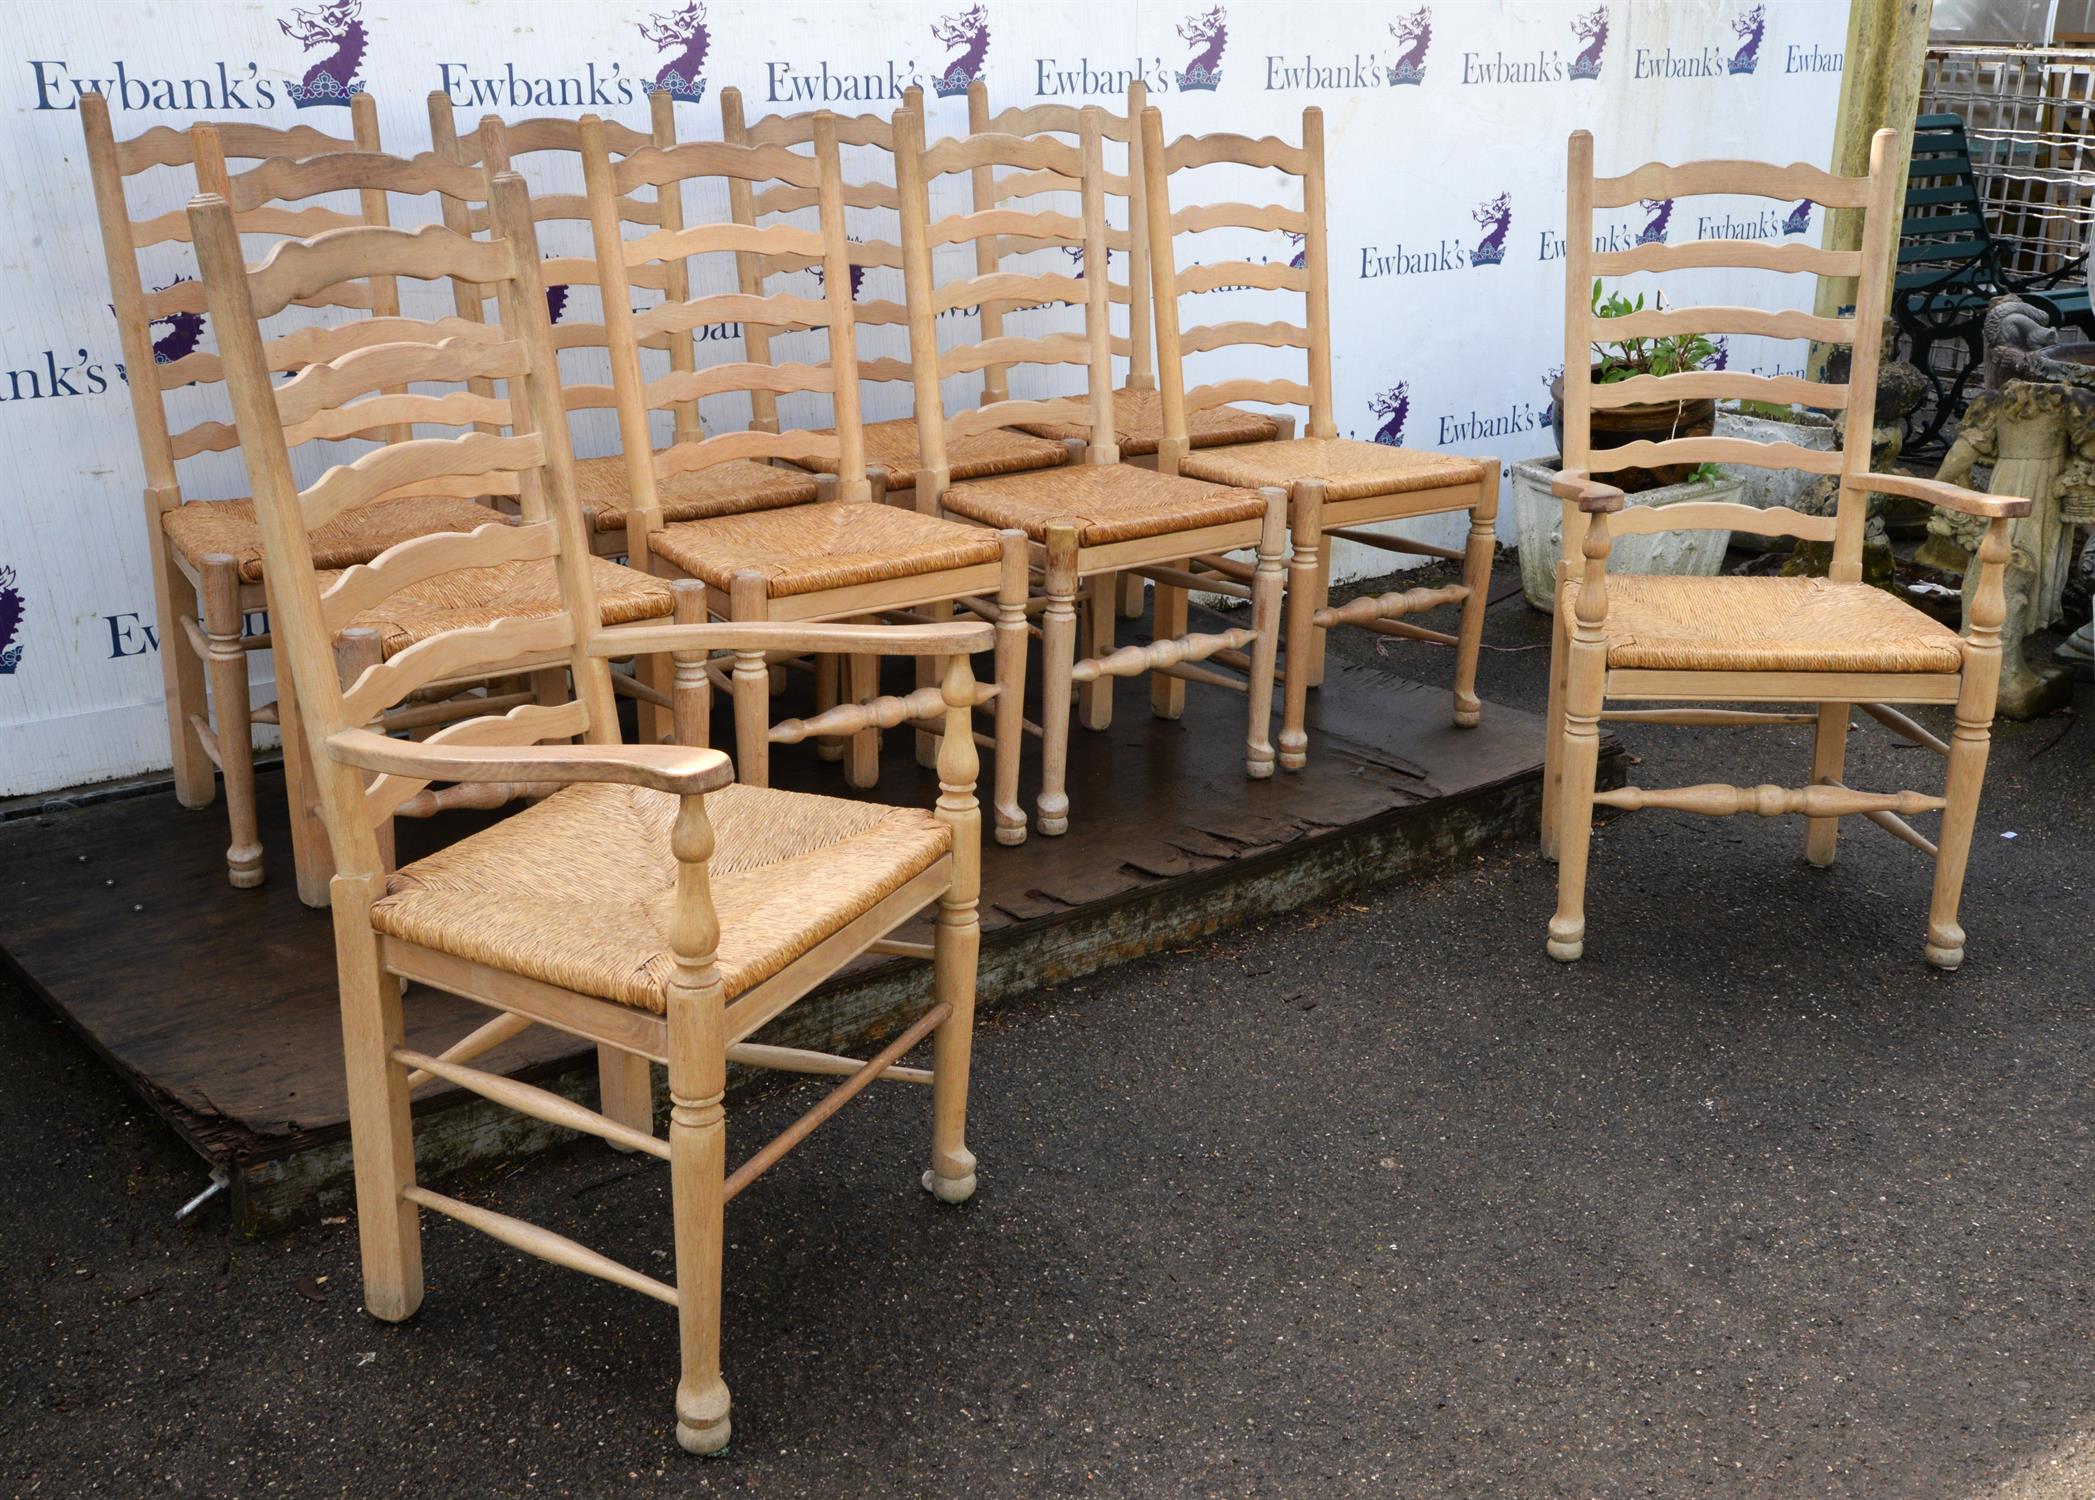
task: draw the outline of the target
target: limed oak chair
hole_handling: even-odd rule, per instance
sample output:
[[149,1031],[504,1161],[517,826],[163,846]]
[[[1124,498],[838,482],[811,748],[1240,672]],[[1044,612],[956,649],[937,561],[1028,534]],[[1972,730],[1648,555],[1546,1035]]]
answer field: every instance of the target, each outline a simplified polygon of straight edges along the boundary
[[[905,109],[895,117],[905,275],[924,462],[916,499],[944,514],[1023,533],[1043,585],[1042,785],[1036,825],[1043,834],[1062,834],[1068,827],[1067,762],[1073,687],[1086,728],[1110,726],[1113,680],[1146,672],[1237,690],[1247,695],[1246,770],[1252,778],[1271,776],[1274,756],[1268,727],[1286,535],[1283,493],[1205,483],[1119,463],[1113,414],[1110,303],[1105,277],[999,271],[934,286],[932,264],[937,249],[1005,235],[1080,248],[1088,265],[1104,266],[1106,241],[1102,111],[1084,110],[1077,145],[1042,136],[977,135],[924,144],[922,115]],[[1114,649],[1116,574],[1133,571],[1161,582],[1183,582],[1173,562],[1204,552],[1256,548],[1250,622],[1218,632],[1190,632],[1185,619],[1159,616],[1152,643]],[[954,482],[947,464],[947,442],[1014,422],[1083,422],[1092,436],[1064,467]],[[986,169],[1046,173],[1079,188],[1081,219],[1036,206],[930,217],[930,183],[943,176]],[[1084,398],[1003,399],[956,412],[946,410],[943,382],[992,366],[1077,366],[1086,373]],[[940,349],[938,316],[994,299],[1009,308],[1074,304],[1084,307],[1083,331],[1027,338],[1006,334]],[[1249,648],[1246,677],[1237,678],[1200,665],[1218,653]],[[997,835],[1008,843],[1023,837],[1022,815],[1004,805],[1000,788]],[[1080,585],[1088,580],[1086,656],[1077,659],[1077,612]],[[1182,706],[1154,697],[1153,711],[1174,718]]]
[[[536,223],[573,225],[581,254],[550,254],[542,272],[548,284],[554,343],[567,365],[561,391],[574,429],[584,413],[617,409],[609,377],[609,336],[600,307],[592,311],[586,299],[600,295],[600,269],[591,238],[588,199],[582,189],[580,121],[549,117],[508,122],[487,115],[472,132],[460,136],[448,95],[434,90],[427,101],[436,154],[493,172],[516,169],[526,179]],[[657,489],[665,520],[680,521],[802,503],[823,493],[820,480],[787,466],[739,460],[679,474]],[[576,461],[577,492],[589,522],[594,548],[602,556],[624,555],[633,501],[626,457],[621,451]],[[667,147],[677,144],[673,96],[659,91],[650,96],[650,130],[645,134],[614,120],[603,121],[605,147],[619,157],[648,146]],[[620,223],[648,230],[683,228],[687,209],[681,191],[625,194],[618,202]],[[669,258],[627,276],[630,291],[664,301],[681,302],[690,299],[690,268],[684,260]],[[697,369],[696,329],[654,335],[641,346],[675,373]],[[486,234],[490,210],[482,205],[447,205],[446,224],[462,232]],[[698,406],[694,400],[671,408],[673,441],[695,441],[701,434]]]
[[[1454,723],[1473,727],[1482,709],[1474,690],[1491,564],[1499,481],[1498,461],[1413,450],[1339,437],[1334,413],[1322,111],[1312,106],[1303,113],[1303,145],[1225,134],[1183,137],[1165,145],[1161,113],[1144,110],[1142,132],[1166,433],[1158,462],[1163,471],[1233,486],[1283,486],[1291,502],[1284,716],[1278,745],[1281,766],[1297,769],[1307,762],[1306,693],[1323,679],[1325,633],[1341,624],[1455,647]],[[1461,561],[1463,582],[1435,589],[1402,589],[1328,605],[1332,539],[1344,539],[1383,551]],[[1196,450],[1191,415],[1236,399],[1307,407],[1307,435]],[[1279,172],[1299,182],[1303,206],[1216,201],[1171,208],[1196,169],[1218,166]],[[1181,329],[1182,295],[1233,290],[1281,291],[1303,296],[1302,323],[1229,321]],[[1303,350],[1307,381],[1237,378],[1185,389],[1184,356],[1241,347]],[[1215,231],[1301,235],[1300,266],[1279,259],[1206,261],[1178,268],[1178,237]],[[1468,537],[1459,551],[1363,528],[1441,515],[1467,515]],[[1219,580],[1243,583],[1249,568],[1237,560],[1209,555],[1198,560],[1204,589]],[[1413,624],[1408,615],[1459,604],[1461,621],[1453,635]]]
[[[1124,227],[1108,227],[1106,274],[1111,302],[1126,309],[1125,336],[1115,335],[1114,354],[1127,360],[1125,377],[1113,390],[1115,438],[1122,462],[1154,468],[1164,436],[1163,408],[1156,374],[1152,276],[1144,186],[1146,174],[1139,120],[1147,101],[1147,87],[1138,77],[1129,84],[1125,115],[1100,107],[1104,138],[1123,147],[1124,172],[1106,172],[1109,222],[1117,199]],[[968,90],[969,134],[1079,136],[1080,107],[1037,102],[992,112],[986,83],[978,79]],[[1187,413],[1187,433],[1190,446],[1201,448],[1276,439],[1293,435],[1293,418],[1224,405]],[[980,170],[970,175],[977,211],[1067,188],[1051,173],[996,173]],[[1011,256],[1039,248],[1022,238],[985,236],[977,241],[978,271],[984,274],[1003,268]],[[1073,423],[1019,423],[1016,430],[1059,441],[1082,440],[1089,429]],[[1131,574],[1122,579],[1121,614],[1129,619],[1141,615],[1143,578]],[[984,371],[984,402],[1009,399],[1007,371],[993,365]],[[984,339],[1001,335],[1003,309],[993,301],[984,304],[979,314]],[[1176,703],[1185,687],[1178,679],[1158,678],[1152,690]],[[1170,614],[1179,603],[1159,586],[1159,597]],[[1122,257],[1119,280],[1112,273],[1115,253]]]
[[[844,187],[845,202],[855,211],[880,213],[880,229],[900,221],[893,120],[869,114],[835,119],[840,145],[856,147],[880,166],[851,174]],[[963,437],[950,436],[945,456],[950,478],[971,479],[1057,466],[1068,458],[1065,445],[1008,427],[987,427]],[[881,471],[884,500],[923,509],[914,498],[925,461],[918,415],[863,422],[865,463]],[[772,115],[747,123],[740,91],[729,89],[722,93],[723,135],[728,142],[805,152],[812,148],[815,113]],[[890,298],[860,297],[860,278],[873,269],[901,270],[900,248],[895,242],[872,236],[848,244],[853,273],[854,322],[861,327],[907,327],[907,308]],[[731,212],[736,222],[757,225],[811,206],[810,192],[796,183],[783,181],[731,192]],[[913,372],[906,358],[859,358],[858,379],[868,384],[913,381]],[[789,258],[743,258],[740,268],[744,292],[761,291],[768,276],[795,266]],[[758,407],[753,426],[776,431],[776,404]],[[921,108],[921,89],[905,90],[903,109]],[[808,464],[819,469],[827,461],[815,458]]]
[[[1595,177],[1590,133],[1570,136],[1566,252],[1564,466],[1554,488],[1564,502],[1564,559],[1558,570],[1543,835],[1559,862],[1559,896],[1546,947],[1554,959],[1578,960],[1586,944],[1585,902],[1594,807],[1660,808],[1714,816],[1804,814],[1806,860],[1831,864],[1841,817],[1861,816],[1936,859],[1926,951],[1930,963],[1953,970],[1964,960],[1965,936],[1956,919],[1981,789],[1999,676],[2009,518],[2029,512],[2028,500],[1980,494],[1934,480],[1869,472],[1886,267],[1898,222],[1895,134],[1878,132],[1865,178],[1737,160],[1645,165],[1620,176]],[[1652,723],[1815,725],[1810,782],[1802,788],[1707,786],[1594,790],[1601,721]],[[1871,492],[1907,497],[1988,519],[1966,639],[1860,577],[1865,518]],[[1593,251],[1593,211],[1700,194],[1751,195],[1864,213],[1859,251],[1722,239]],[[1589,377],[1594,340],[1731,332],[1850,345],[1849,382],[1829,385],[1728,371],[1646,376],[1595,386]],[[1592,278],[1723,266],[1844,278],[1857,289],[1848,318],[1714,306],[1670,306],[1603,321],[1591,313]],[[1845,412],[1843,446],[1831,453],[1735,438],[1686,438],[1593,449],[1589,415],[1597,408],[1712,397],[1793,403]],[[1718,527],[1832,544],[1828,578],[1611,576],[1607,566],[1614,536]],[[1830,517],[1720,503],[1632,506],[1597,474],[1658,464],[1710,462],[1801,469],[1838,479],[1837,513]],[[1948,759],[1945,794],[1854,791],[1842,779],[1852,705]],[[1892,705],[1950,705],[1955,725],[1946,743]],[[1667,707],[1611,710],[1610,703],[1801,703],[1805,712]],[[1903,818],[1937,810],[1943,816],[1932,842]]]
[[[881,1077],[931,1084],[933,1120],[929,1189],[948,1203],[968,1198],[977,1180],[963,1131],[977,947],[978,822],[967,654],[987,645],[989,629],[973,624],[878,635],[877,648],[951,654],[939,806],[930,813],[735,785],[726,756],[702,747],[619,744],[607,659],[642,652],[673,652],[680,684],[701,676],[707,651],[746,644],[855,652],[869,637],[856,628],[646,625],[606,629],[578,503],[532,222],[522,180],[506,173],[493,183],[494,238],[474,241],[447,229],[349,228],[286,244],[248,268],[226,202],[200,197],[190,211],[277,594],[279,641],[301,690],[335,868],[333,901],[366,1309],[387,1322],[411,1317],[423,1298],[420,1213],[439,1212],[536,1256],[610,1281],[677,1308],[682,1356],[675,1406],[678,1441],[700,1453],[728,1444],[730,1399],[720,1366],[723,1205],[849,1098]],[[417,1182],[409,1095],[432,1078],[668,1162],[674,1221],[674,1281],[662,1281],[553,1231],[427,1188]],[[377,345],[318,362],[278,387],[259,322],[316,288],[368,274],[469,281],[495,290],[501,313],[484,338]],[[747,1043],[744,1039],[848,960],[873,948],[931,958],[933,1005],[868,1063]],[[550,617],[488,619],[429,637],[339,683],[333,641],[343,623],[436,577],[526,564],[551,567],[565,608]],[[409,542],[329,580],[314,565],[311,536],[338,505],[372,497],[407,473],[506,480],[519,522]],[[422,686],[538,652],[565,660],[576,696],[457,723],[418,743],[364,727]],[[537,805],[389,874],[374,835],[389,806],[434,781],[555,784]],[[729,1060],[847,1077],[834,1094],[728,1175],[723,1097]],[[535,1023],[593,1040],[609,1058],[602,1111],[472,1065],[485,1049]],[[301,490],[283,432],[320,422],[356,427],[383,421],[490,425],[448,443],[403,442]],[[492,1018],[439,1055],[405,1046],[401,986],[422,981],[487,1007]],[[666,1142],[651,1132],[649,1070],[666,1062],[671,1104]],[[897,925],[935,905],[938,923],[929,946],[888,942]],[[896,1069],[900,1056],[935,1033],[932,1070]],[[500,398],[472,392],[483,381],[502,381]]]
[[[863,442],[841,170],[833,116],[818,114],[813,156],[774,146],[697,143],[641,150],[613,161],[595,116],[582,120],[584,162],[611,345],[613,383],[634,501],[626,545],[632,562],[660,575],[703,581],[709,614],[741,622],[843,620],[982,595],[1010,601],[1017,620],[999,641],[997,679],[1002,698],[995,741],[999,806],[1015,801],[1019,734],[1014,714],[1024,679],[1024,541],[873,501]],[[847,736],[846,779],[863,788],[877,779],[877,731],[907,721],[943,721],[941,692],[929,685],[873,714],[875,656],[851,659],[849,702],[786,725],[770,720],[770,665],[760,651],[745,651],[735,658],[731,676],[738,774],[747,784],[766,785],[770,743],[824,736]],[[644,187],[671,194],[688,181],[708,178],[788,184],[817,194],[820,226],[716,224],[664,229],[631,241],[623,238],[616,201]],[[627,279],[671,260],[726,253],[819,257],[827,272],[821,300],[780,292],[740,292],[666,302],[635,315]],[[681,475],[748,459],[791,461],[835,474],[834,498],[789,507],[669,522],[659,494]],[[641,341],[723,321],[751,330],[826,327],[829,357],[823,364],[746,359],[644,381],[636,357]],[[751,392],[827,396],[837,417],[833,430],[718,432],[650,449],[649,413],[670,405]]]

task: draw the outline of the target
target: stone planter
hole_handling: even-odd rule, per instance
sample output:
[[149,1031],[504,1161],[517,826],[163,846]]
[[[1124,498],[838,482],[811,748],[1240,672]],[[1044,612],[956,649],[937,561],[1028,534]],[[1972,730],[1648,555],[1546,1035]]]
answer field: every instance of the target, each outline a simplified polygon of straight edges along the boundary
[[[1512,485],[1524,599],[1537,610],[1554,613],[1555,574],[1562,550],[1562,503],[1549,489],[1561,463],[1556,456],[1512,465]],[[1616,535],[1608,562],[1609,573],[1713,576],[1720,570],[1731,533],[1727,531],[1687,530],[1640,535]],[[1689,501],[1737,502],[1744,486],[1733,477],[1714,484],[1687,483],[1646,491],[1627,497],[1629,506],[1666,505]]]
[[[1674,439],[1710,436],[1714,432],[1717,405],[1714,399],[1704,398],[1690,401],[1633,404],[1621,407],[1594,407],[1589,414],[1589,445],[1594,452],[1640,441],[1660,442]],[[1651,469],[1622,469],[1608,476],[1627,496],[1686,482],[1695,465],[1683,463]],[[1561,453],[1563,445],[1563,377],[1560,373],[1550,382],[1553,440]]]
[[[1717,411],[1715,434],[1761,442],[1783,441],[1814,451],[1832,451],[1837,445],[1833,419],[1815,411],[1795,411],[1785,420],[1740,413],[1735,403],[1727,403]],[[1725,475],[1744,484],[1740,502],[1759,508],[1792,508],[1819,477],[1802,470],[1726,466]],[[1788,550],[1793,544],[1791,539],[1763,537],[1748,533],[1738,533],[1733,544],[1754,552]]]

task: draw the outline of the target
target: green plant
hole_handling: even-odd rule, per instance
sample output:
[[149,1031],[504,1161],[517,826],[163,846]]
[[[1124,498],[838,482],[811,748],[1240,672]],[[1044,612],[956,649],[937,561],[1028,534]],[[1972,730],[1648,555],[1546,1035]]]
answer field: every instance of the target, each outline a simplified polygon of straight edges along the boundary
[[[1684,334],[1651,338],[1632,338],[1606,343],[1596,341],[1592,347],[1597,357],[1593,377],[1596,383],[1614,383],[1640,375],[1664,376],[1700,369],[1717,355],[1716,345],[1704,334]],[[1601,280],[1595,279],[1592,290],[1592,311],[1599,318],[1621,317],[1645,309],[1645,299],[1640,292],[1633,302],[1618,291],[1604,295]]]
[[1724,482],[1727,476],[1724,470],[1720,465],[1708,461],[1695,466],[1684,482],[1709,486],[1714,486]]
[[1761,419],[1786,422],[1794,421],[1801,411],[1797,406],[1750,400],[1741,400],[1737,405],[1738,414]]

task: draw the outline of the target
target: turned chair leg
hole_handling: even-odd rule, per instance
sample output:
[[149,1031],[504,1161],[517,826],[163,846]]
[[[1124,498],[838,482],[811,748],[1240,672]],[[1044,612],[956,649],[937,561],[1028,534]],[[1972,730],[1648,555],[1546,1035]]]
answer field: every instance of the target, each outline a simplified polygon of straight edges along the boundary
[[330,905],[334,864],[332,850],[317,804],[317,779],[305,730],[294,675],[287,657],[276,657],[276,696],[296,882],[301,903],[313,909],[325,909]]
[[1252,584],[1252,627],[1257,632],[1251,652],[1247,693],[1248,716],[1246,774],[1254,780],[1272,777],[1276,754],[1271,737],[1271,709],[1283,601],[1288,535],[1288,501],[1285,492],[1275,487],[1261,490],[1266,502]]
[[[768,755],[770,720],[769,672],[762,650],[744,650],[734,653],[732,672],[732,702],[735,728],[737,780],[746,785],[768,787]],[[761,622],[769,617],[768,591],[761,575],[747,571],[732,578],[730,590],[730,618],[735,621]]]
[[[256,807],[247,654],[242,643],[243,624],[238,563],[232,556],[216,554],[202,560],[203,614],[211,714],[225,788],[230,837],[227,853],[228,880],[237,889],[261,885],[264,874]],[[176,642],[163,641],[162,655],[185,648]]]
[[[1155,611],[1152,624],[1152,639],[1156,641],[1175,639],[1186,634],[1188,629],[1188,591],[1175,585],[1157,583],[1155,593]],[[1152,672],[1150,686],[1152,712],[1155,717],[1176,720],[1183,716],[1187,683],[1183,679]],[[1129,574],[1136,584],[1143,582],[1140,576]],[[1173,565],[1184,568],[1189,565],[1181,560]]]
[[1047,527],[1045,583],[1047,603],[1043,618],[1043,686],[1041,706],[1042,748],[1042,788],[1037,806],[1037,827],[1041,834],[1054,837],[1067,831],[1069,806],[1066,785],[1072,678],[1076,647],[1077,531],[1073,526],[1059,525]]
[[[872,788],[878,782],[881,732],[877,727],[867,727],[845,741],[844,765],[846,785],[860,789]],[[843,665],[845,690],[849,703],[863,704],[878,696],[880,689],[880,658],[854,652],[846,657]],[[864,617],[861,623],[876,623],[875,617]]]
[[[920,726],[913,731],[915,756],[919,766],[929,769],[936,768],[940,737],[937,731]],[[915,678],[917,688],[932,687],[942,682],[944,659],[935,657],[920,657],[915,660]],[[954,607],[951,601],[935,601],[921,607],[918,612],[928,621],[948,621],[952,619]]]
[[[966,1145],[965,1126],[979,949],[980,815],[974,791],[979,761],[971,735],[958,730],[972,718],[972,683],[963,667],[947,676],[947,721],[952,727],[942,742],[938,770],[941,792],[935,815],[952,830],[953,881],[940,898],[933,942],[933,999],[952,1008],[933,1034],[933,1126],[932,1165],[922,1176],[923,1187],[945,1204],[964,1203],[977,1189],[976,1159]],[[1110,604],[1111,578],[1100,578]]]
[[154,559],[159,585],[156,612],[167,727],[178,803],[186,808],[208,807],[216,797],[216,773],[192,716],[208,716],[206,661],[194,650],[183,622],[199,619],[201,601],[186,575],[173,562],[164,539],[155,539]]
[[1481,704],[1475,688],[1484,622],[1490,593],[1492,563],[1495,550],[1494,526],[1499,490],[1499,468],[1496,461],[1488,461],[1471,514],[1471,522],[1464,553],[1463,580],[1470,596],[1463,603],[1458,631],[1456,666],[1453,694],[1453,723],[1458,727],[1475,727],[1481,720]]
[[681,1369],[675,1400],[677,1442],[688,1452],[704,1455],[721,1453],[731,1440],[730,1393],[722,1376],[720,1354],[724,1251],[726,1028],[724,991],[716,964],[719,925],[712,907],[705,866],[714,849],[714,835],[700,796],[685,796],[672,832],[672,848],[679,862],[677,901],[670,937],[674,966],[667,985],[670,1168]]
[[[1850,726],[1849,705],[1845,703],[1823,703],[1818,706],[1812,764],[1811,781],[1814,785],[1840,781],[1843,777],[1846,745]],[[1835,860],[1839,823],[1838,817],[1806,819],[1805,857],[1810,864],[1820,867],[1830,866]]]
[[1956,724],[1951,734],[1944,808],[1941,818],[1930,909],[1926,958],[1935,967],[1954,971],[1964,960],[1965,934],[1957,919],[1990,745],[1990,716],[1967,715],[1966,705],[1960,702]]
[[1551,620],[1551,655],[1545,724],[1545,757],[1539,826],[1539,838],[1543,857],[1553,860],[1558,859],[1558,837],[1562,803],[1564,712],[1566,684],[1570,655],[1569,628],[1559,588],[1558,607]]
[[[651,1065],[646,1057],[601,1042],[597,1048],[601,1114],[642,1134],[653,1135],[653,1090]],[[613,1150],[630,1151],[630,1147],[614,1145]]]
[[1132,620],[1141,617],[1144,606],[1145,579],[1139,573],[1127,572],[1118,576],[1119,610],[1122,618]]
[[1570,644],[1571,660],[1565,696],[1564,727],[1560,749],[1561,779],[1557,840],[1559,893],[1557,910],[1549,925],[1547,951],[1551,957],[1565,963],[1582,957],[1586,924],[1584,910],[1599,748],[1598,720],[1605,690],[1606,646],[1597,636],[1594,640],[1574,639]]
[[1324,549],[1322,513],[1326,489],[1321,481],[1299,481],[1292,487],[1289,525],[1293,551],[1287,575],[1286,596],[1286,637],[1283,722],[1279,738],[1279,765],[1297,771],[1306,765],[1306,695],[1312,680],[1316,638],[1321,634],[1313,619],[1318,599],[1319,555]]
[[[1092,577],[1090,590],[1082,605],[1084,616],[1084,655],[1091,659],[1103,658],[1114,650],[1118,622],[1116,574],[1103,574]],[[1102,674],[1078,687],[1078,706],[1082,724],[1088,730],[1101,731],[1111,727],[1115,678]]]
[[407,1069],[393,1055],[405,1043],[400,981],[382,967],[368,912],[379,891],[374,877],[338,876],[332,881],[332,918],[339,961],[341,1014],[365,1310],[382,1321],[401,1322],[416,1313],[424,1297],[418,1208],[402,1195],[416,1181]]
[[994,736],[993,810],[996,841],[1007,846],[1022,844],[1027,836],[1027,820],[1019,799],[1019,777],[1025,741],[1024,700],[1030,627],[1026,612],[1030,592],[1029,557],[1025,534],[1019,530],[1001,532],[1002,554],[994,653],[995,679],[1000,689],[993,710]]
[[[841,671],[841,660],[836,654],[820,654],[815,659],[815,708],[818,715],[837,706],[839,702]],[[825,736],[818,739],[816,749],[817,759],[827,762],[840,762],[844,753],[843,741],[837,736]]]

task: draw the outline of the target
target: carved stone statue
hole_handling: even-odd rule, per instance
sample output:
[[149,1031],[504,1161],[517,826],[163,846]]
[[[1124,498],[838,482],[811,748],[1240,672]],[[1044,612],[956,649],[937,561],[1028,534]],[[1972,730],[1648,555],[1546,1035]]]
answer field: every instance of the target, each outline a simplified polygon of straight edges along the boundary
[[2058,340],[2058,330],[2050,325],[2043,310],[2010,294],[1990,301],[1983,325],[1985,356],[1985,391],[1998,393],[2010,380],[2036,378],[2025,371],[2033,353],[2052,347]]
[[[2011,557],[2006,573],[2007,613],[2002,630],[2002,674],[1998,713],[2011,718],[2028,718],[2048,710],[2064,697],[2069,678],[2058,667],[2033,668],[2022,647],[2023,638],[2060,620],[2062,593],[2073,554],[2071,514],[2095,500],[2095,386],[2057,381],[2010,380],[2002,390],[1984,393],[1969,406],[1937,477],[1969,485],[1974,464],[1992,464],[1990,493],[2025,496],[2033,502],[2031,515],[2010,522]],[[1929,524],[1932,532],[1974,552],[1986,525],[1979,519],[1939,510]],[[1966,569],[1965,606],[1968,614],[1977,572]]]
[[[1895,358],[1899,332],[1896,322],[1887,316],[1881,336],[1879,372],[1871,444],[1871,469],[1885,473],[1901,452],[1906,419],[1926,397],[1930,386],[1918,368]],[[1871,495],[1864,535],[1863,580],[1882,587],[1891,583],[1895,561],[1883,513],[1891,496]],[[1786,575],[1824,576],[1831,564],[1831,544],[1799,541],[1781,571]],[[1834,515],[1839,495],[1839,480],[1831,476],[1818,479],[1799,496],[1792,508],[1809,515]],[[1825,379],[1836,384],[1848,380],[1852,355],[1846,347],[1835,350],[1827,361]],[[1848,414],[1844,411],[1835,416],[1836,446],[1846,442]]]

